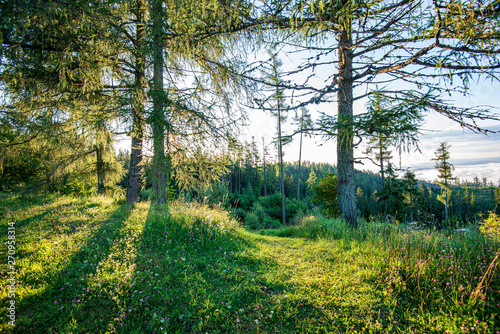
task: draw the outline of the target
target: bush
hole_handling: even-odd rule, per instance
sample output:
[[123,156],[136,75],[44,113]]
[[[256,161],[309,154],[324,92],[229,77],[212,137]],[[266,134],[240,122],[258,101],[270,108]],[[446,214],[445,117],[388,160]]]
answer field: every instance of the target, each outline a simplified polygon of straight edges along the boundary
[[231,208],[229,211],[231,215],[232,218],[237,220],[240,221],[244,221],[246,214],[244,210],[240,208]]
[[[262,207],[266,214],[270,217],[277,220],[282,221],[282,199],[280,193],[275,193],[275,194],[266,196],[264,197],[260,197],[256,203],[261,207]],[[306,204],[295,199],[285,198],[285,205],[286,217],[287,221],[292,221],[298,214],[306,212],[308,208]]]
[[144,188],[140,190],[140,196],[141,200],[145,200],[144,201],[152,198],[153,193],[153,189],[151,188],[148,189]]
[[495,240],[500,241],[500,218],[496,213],[492,212],[490,212],[488,218],[481,223],[480,230],[483,234],[492,238]]
[[276,219],[271,218],[266,212],[264,208],[258,203],[255,203],[253,207],[251,212],[247,213],[244,220],[244,224],[247,228],[256,230],[258,229],[262,229],[277,228],[281,227],[281,223]]
[[110,196],[116,198],[124,197],[125,195],[125,189],[118,185],[110,183],[107,183],[104,187],[104,194],[108,196]]
[[442,229],[448,230],[449,229],[454,230],[452,229],[457,229],[461,228],[464,224],[457,216],[453,216],[455,217],[452,217],[447,220],[443,220],[439,225]]
[[258,229],[260,225],[260,221],[258,217],[255,213],[251,212],[247,214],[244,219],[244,226],[250,229]]
[[80,196],[89,196],[94,194],[97,190],[97,183],[92,181],[93,180],[86,179],[75,173],[72,173],[66,181],[63,186],[63,192],[64,194]]
[[313,202],[319,204],[323,206],[323,210],[326,215],[330,217],[337,217],[340,213],[338,205],[337,190],[337,176],[329,173],[322,178],[314,189],[314,193]]
[[203,190],[199,192],[200,201],[203,203],[213,205],[220,205],[224,206],[228,205],[227,201],[228,201],[229,190],[226,184],[222,182],[218,182],[211,187]]
[[173,186],[172,182],[169,180],[166,181],[165,191],[166,197],[166,202],[171,202],[177,199],[178,197],[178,195]]

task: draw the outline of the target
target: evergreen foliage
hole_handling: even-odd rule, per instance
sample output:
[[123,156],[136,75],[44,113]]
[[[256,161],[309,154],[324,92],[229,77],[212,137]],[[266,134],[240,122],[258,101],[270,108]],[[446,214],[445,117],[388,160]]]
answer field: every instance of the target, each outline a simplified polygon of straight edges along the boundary
[[328,217],[339,217],[339,210],[337,196],[337,182],[336,175],[326,174],[317,184],[314,189],[314,193],[313,202],[322,205],[325,213]]

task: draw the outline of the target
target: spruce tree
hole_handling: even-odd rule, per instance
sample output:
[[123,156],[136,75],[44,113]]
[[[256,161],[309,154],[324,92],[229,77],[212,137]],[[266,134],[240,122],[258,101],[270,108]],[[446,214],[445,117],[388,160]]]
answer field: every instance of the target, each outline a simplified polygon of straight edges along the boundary
[[440,184],[445,192],[445,220],[449,220],[449,202],[448,197],[451,190],[449,183],[453,178],[452,173],[454,169],[453,165],[449,162],[450,156],[449,150],[450,146],[445,142],[441,142],[439,148],[435,152],[435,158],[432,159],[436,162],[435,167],[439,172],[438,176],[441,180]]

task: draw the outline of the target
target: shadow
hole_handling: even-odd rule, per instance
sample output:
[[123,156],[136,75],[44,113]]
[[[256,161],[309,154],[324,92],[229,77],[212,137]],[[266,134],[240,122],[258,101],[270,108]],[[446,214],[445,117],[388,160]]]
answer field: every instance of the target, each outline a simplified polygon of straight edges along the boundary
[[[58,271],[49,273],[42,278],[33,278],[38,282],[43,282],[46,287],[42,292],[27,296],[19,300],[16,306],[17,319],[14,333],[47,333],[56,332],[55,328],[60,324],[69,321],[77,324],[84,330],[86,323],[99,324],[100,320],[105,328],[106,320],[102,321],[103,315],[94,313],[94,305],[97,304],[101,307],[112,306],[113,302],[111,296],[96,292],[92,295],[93,291],[89,284],[89,280],[96,275],[97,264],[107,258],[115,240],[123,237],[122,229],[133,208],[129,205],[122,205],[106,219],[96,223],[97,230],[91,235],[87,239],[72,256],[64,261],[67,265]],[[98,247],[99,251],[95,251]]]
[[[137,283],[135,287],[130,289],[128,294],[121,296],[122,304],[127,306],[124,317],[117,316],[107,327],[126,333],[236,333],[275,332],[276,324],[271,315],[286,303],[287,291],[295,290],[291,284],[270,279],[279,264],[270,256],[255,257],[258,247],[252,238],[244,237],[239,230],[223,233],[202,224],[194,218],[188,222],[173,221],[166,211],[166,207],[151,208],[137,250],[136,265],[132,281]],[[290,313],[290,323],[296,324],[292,316],[303,323],[324,313],[321,308],[304,300],[303,303],[311,312],[305,315],[301,312]],[[280,329],[290,332],[296,328],[279,325]],[[326,319],[325,314],[317,319]],[[164,214],[157,213],[163,210]]]
[[[43,204],[50,205],[46,209],[39,213],[21,220],[15,221],[15,226],[18,244],[17,242],[18,250],[16,256],[17,261],[30,257],[34,255],[34,251],[25,250],[19,239],[30,241],[34,239],[42,239],[46,241],[54,239],[63,234],[70,237],[74,234],[79,232],[81,228],[88,228],[90,223],[93,227],[94,224],[101,225],[102,221],[93,222],[94,218],[91,214],[87,215],[88,210],[100,205],[96,203],[87,203],[82,199],[75,199],[68,203],[52,206],[55,200]],[[28,208],[34,203],[28,202],[22,206]],[[5,243],[7,236],[3,236],[0,240]],[[78,216],[78,220],[70,218],[76,214]]]
[[[25,210],[30,210],[28,209],[35,206],[46,205],[50,205],[56,202],[57,198],[52,196],[48,197],[40,196],[33,196],[13,195],[8,196],[0,197],[0,221],[5,221],[5,223],[11,222],[14,217],[10,216],[18,211]],[[44,217],[55,209],[50,207],[40,213],[33,215],[21,220],[16,220],[16,228],[24,227],[28,224],[36,221]]]
[[[325,260],[319,261],[301,251],[308,241],[299,243],[292,239],[281,239],[258,235],[239,229],[222,229],[207,218],[201,218],[183,211],[182,219],[174,222],[166,206],[149,207],[146,215],[146,206],[140,203],[136,206],[122,206],[107,219],[100,222],[97,230],[68,261],[67,267],[46,277],[48,287],[38,294],[22,298],[17,306],[18,316],[15,333],[207,333],[335,333],[342,333],[363,330],[366,321],[385,318],[389,313],[380,296],[380,304],[357,307],[356,299],[347,303],[346,298],[356,298],[363,293],[353,289],[364,287],[372,293],[378,282],[365,280],[361,282],[367,286],[349,286],[344,282],[338,283],[339,292],[332,288],[330,279],[303,281],[304,275],[293,275],[296,266],[283,260],[279,255],[301,258],[304,265],[318,266],[317,272],[327,271],[337,263]],[[338,254],[331,253],[337,262]]]

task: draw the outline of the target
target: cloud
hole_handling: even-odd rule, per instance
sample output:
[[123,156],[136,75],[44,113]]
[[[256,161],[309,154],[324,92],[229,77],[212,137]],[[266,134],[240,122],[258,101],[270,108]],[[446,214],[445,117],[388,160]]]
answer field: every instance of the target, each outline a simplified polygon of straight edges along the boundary
[[[471,181],[477,176],[482,180],[483,177],[486,177],[489,181],[493,181],[494,185],[498,185],[500,181],[500,163],[490,163],[486,164],[466,165],[456,167],[453,173],[454,177]],[[417,178],[425,180],[432,181],[437,178],[438,172],[434,169],[420,169],[416,172]]]

